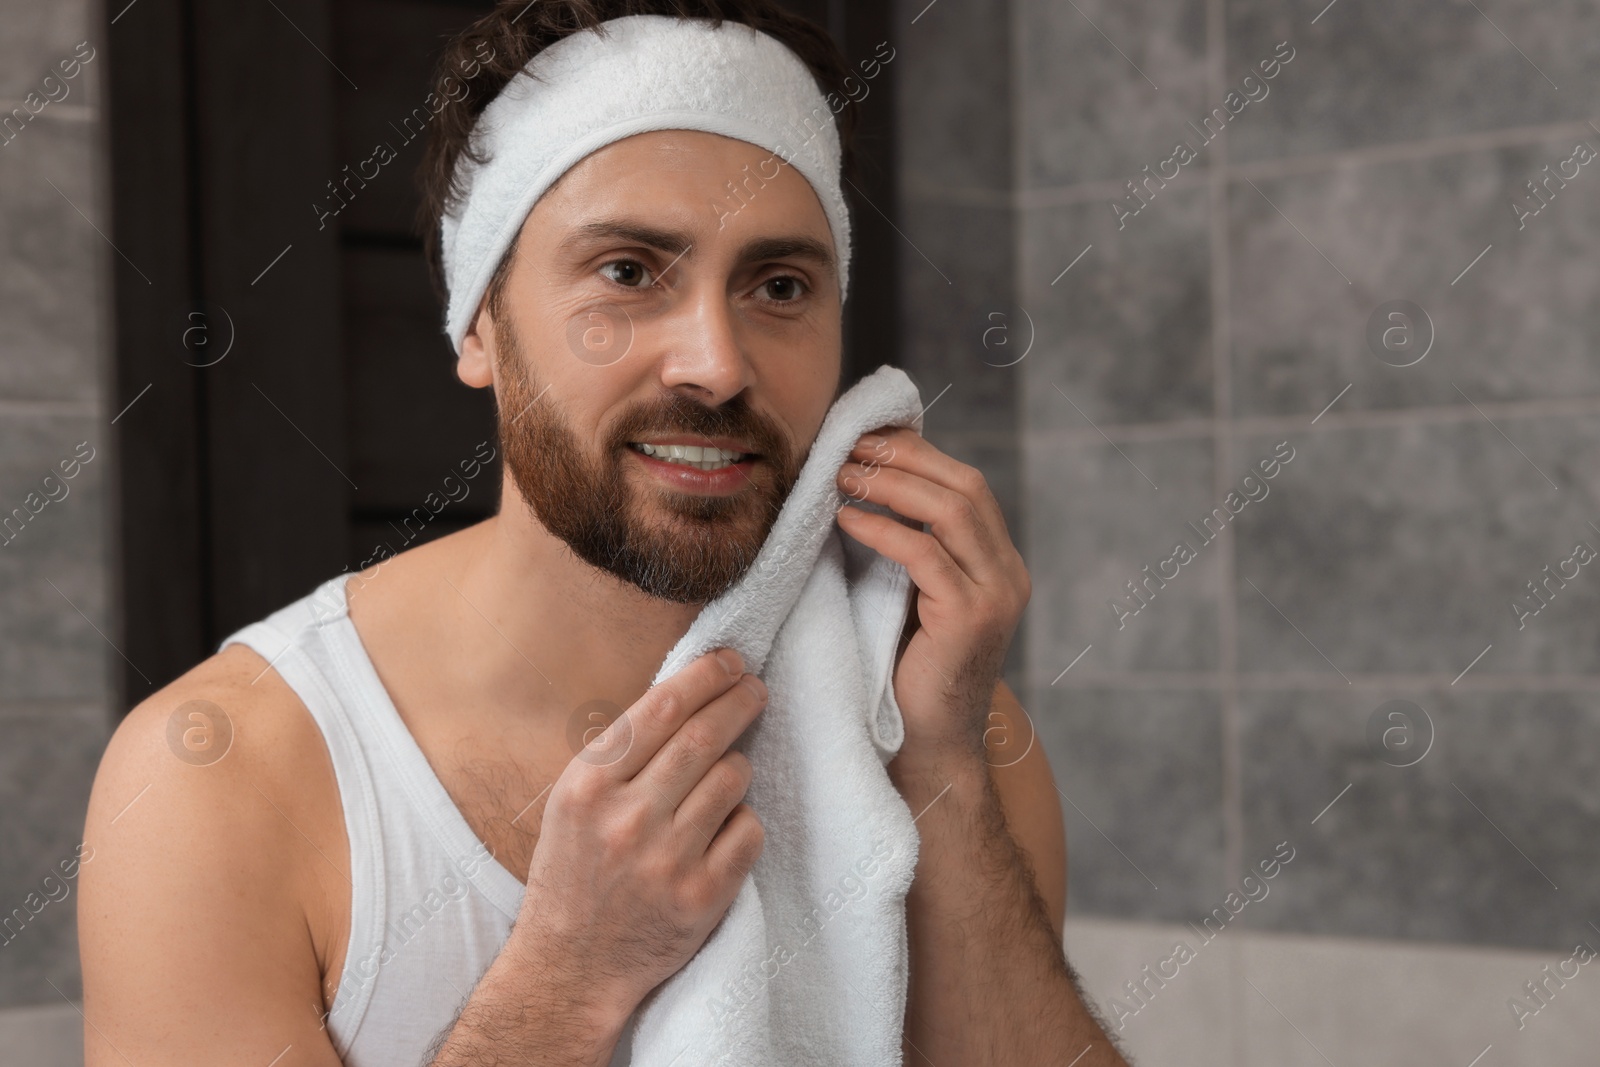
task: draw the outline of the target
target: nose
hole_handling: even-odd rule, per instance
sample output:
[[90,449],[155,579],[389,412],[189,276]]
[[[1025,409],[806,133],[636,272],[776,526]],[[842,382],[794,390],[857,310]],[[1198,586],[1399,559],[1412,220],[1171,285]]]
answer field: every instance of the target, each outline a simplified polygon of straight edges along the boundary
[[666,388],[693,398],[708,406],[719,406],[740,393],[754,381],[754,372],[737,336],[735,315],[722,286],[696,285],[673,315],[674,322],[669,334],[669,348],[661,363],[661,381]]

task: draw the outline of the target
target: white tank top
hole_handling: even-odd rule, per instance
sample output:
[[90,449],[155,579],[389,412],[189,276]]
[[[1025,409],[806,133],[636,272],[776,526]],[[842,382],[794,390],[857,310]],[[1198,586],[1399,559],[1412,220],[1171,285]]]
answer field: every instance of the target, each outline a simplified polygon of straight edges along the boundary
[[[335,770],[350,847],[351,913],[349,943],[336,997],[324,1022],[345,1067],[409,1067],[422,1064],[436,1039],[452,1025],[465,1001],[507,939],[524,893],[523,883],[495,859],[477,837],[430,766],[384,688],[348,614],[344,573],[318,586],[312,593],[228,637],[218,648],[239,642],[265,658],[300,698],[320,728]],[[634,1019],[630,1018],[610,1063],[615,1067],[629,1064]]]

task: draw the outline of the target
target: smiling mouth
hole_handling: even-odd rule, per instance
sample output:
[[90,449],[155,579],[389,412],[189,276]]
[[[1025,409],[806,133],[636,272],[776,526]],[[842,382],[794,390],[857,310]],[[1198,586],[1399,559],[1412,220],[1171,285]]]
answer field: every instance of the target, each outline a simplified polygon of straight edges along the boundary
[[628,448],[661,461],[685,466],[704,471],[713,471],[729,468],[756,457],[754,453],[743,453],[711,446],[671,444],[655,444],[648,442],[629,442]]

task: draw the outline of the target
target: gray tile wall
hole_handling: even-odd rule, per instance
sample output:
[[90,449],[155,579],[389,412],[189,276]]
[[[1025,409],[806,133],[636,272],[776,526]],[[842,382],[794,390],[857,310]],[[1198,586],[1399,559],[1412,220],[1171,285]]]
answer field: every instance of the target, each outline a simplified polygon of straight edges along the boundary
[[[929,384],[959,383],[928,417],[929,435],[981,457],[1010,509],[1036,588],[1011,672],[1065,790],[1074,913],[1197,922],[1284,839],[1300,854],[1250,923],[1262,930],[1561,948],[1600,922],[1600,785],[1600,569],[1567,562],[1579,540],[1600,551],[1600,160],[1563,164],[1581,143],[1600,152],[1600,8],[1588,3],[1426,3],[1416,0],[936,3],[902,3],[908,362]],[[1008,368],[981,343],[990,310],[1027,318],[1034,333],[1028,357]],[[1408,347],[1384,348],[1379,305],[1403,298],[1423,308]],[[1521,622],[1511,604],[1548,565],[1567,569]],[[1558,170],[1539,212],[1526,182]],[[1272,478],[1240,482],[1282,447]]]
[[[82,0],[0,0],[0,119],[13,118],[0,143],[0,607],[0,888],[0,983],[0,1007],[62,1004],[81,995],[75,929],[76,886],[51,877],[79,846],[88,791],[111,722],[110,569],[107,529],[114,428],[105,406],[106,268],[113,251],[96,229],[107,231],[98,90],[106,50],[91,28],[96,13]],[[71,80],[44,82],[86,39],[96,51]],[[26,121],[12,116],[32,91],[38,113]],[[38,108],[45,91],[59,98]]]
[[[1018,362],[1031,347],[1037,326],[1016,302],[1015,270],[1018,238],[1011,202],[1013,174],[1011,29],[1002,3],[954,19],[924,1],[897,3],[890,42],[897,67],[902,213],[896,224],[904,239],[900,250],[902,365],[917,383],[925,402],[924,435],[948,455],[982,469],[1005,513],[1006,524],[1020,546],[1023,533]],[[1024,633],[1019,632],[1009,650],[1005,678],[1015,691],[1022,693]]]

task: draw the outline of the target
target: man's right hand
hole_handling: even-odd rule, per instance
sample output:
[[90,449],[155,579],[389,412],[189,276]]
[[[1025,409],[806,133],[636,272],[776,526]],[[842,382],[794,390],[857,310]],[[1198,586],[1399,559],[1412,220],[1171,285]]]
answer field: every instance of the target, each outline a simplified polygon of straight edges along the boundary
[[708,653],[651,689],[577,755],[557,780],[546,803],[519,916],[506,945],[457,1021],[434,1064],[469,1063],[489,1032],[504,1033],[508,1014],[541,1016],[550,1050],[603,1064],[631,1014],[648,993],[689,961],[721,920],[764,847],[764,828],[743,798],[751,782],[751,764],[742,753],[728,750],[766,704],[766,687],[730,648]]
[[571,761],[552,789],[531,863],[521,913],[512,937],[517,950],[567,976],[582,975],[597,1004],[629,1015],[652,989],[680,969],[695,954],[724,915],[764,846],[764,828],[744,798],[753,776],[748,758],[729,748],[766,705],[767,689],[757,675],[745,673],[737,651],[722,649],[704,655],[648,691]]

